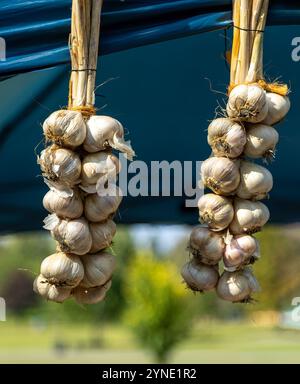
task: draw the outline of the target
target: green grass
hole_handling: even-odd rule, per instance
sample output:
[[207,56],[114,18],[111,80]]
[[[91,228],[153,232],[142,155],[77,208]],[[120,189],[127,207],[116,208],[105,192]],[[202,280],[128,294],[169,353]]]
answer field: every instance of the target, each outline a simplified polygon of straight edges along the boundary
[[[142,350],[135,340],[134,336],[125,328],[121,326],[106,326],[102,324],[92,327],[86,324],[69,324],[59,323],[46,325],[15,321],[0,322],[0,363],[59,363],[146,363],[152,361],[150,354]],[[262,327],[249,323],[225,323],[210,321],[201,321],[194,326],[189,338],[178,346],[171,357],[171,362],[190,363],[300,363],[300,332],[269,327]],[[53,346],[59,341],[67,345],[65,350],[61,351]]]

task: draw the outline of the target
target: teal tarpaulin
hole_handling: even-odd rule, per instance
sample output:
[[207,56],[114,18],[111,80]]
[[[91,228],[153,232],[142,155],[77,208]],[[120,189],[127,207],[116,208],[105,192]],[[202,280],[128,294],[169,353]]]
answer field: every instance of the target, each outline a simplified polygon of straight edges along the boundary
[[[152,160],[204,160],[209,154],[205,131],[209,120],[214,117],[217,101],[224,105],[226,85],[228,81],[228,73],[223,57],[225,41],[223,31],[212,32],[113,53],[101,57],[97,85],[111,78],[115,79],[97,89],[97,107],[103,113],[114,116],[123,122],[138,155],[137,159],[148,163]],[[0,231],[11,231],[40,229],[43,218],[46,214],[42,206],[42,198],[47,189],[43,182],[36,164],[35,147],[42,141],[41,124],[50,112],[66,105],[68,85],[69,65],[61,65],[55,68],[18,75],[0,83],[0,159],[1,163],[0,180]],[[275,184],[269,200],[265,203],[270,207],[273,221],[282,222],[298,221],[300,217],[299,187],[298,144],[300,140],[298,127],[300,81],[299,77],[300,63],[292,54],[294,47],[291,42],[300,34],[300,28],[296,26],[275,26],[267,28],[265,46],[265,60],[267,74],[272,80],[283,74],[282,80],[292,83],[292,109],[286,121],[279,126],[280,140],[276,161],[270,167],[274,176]],[[197,223],[197,210],[184,208],[185,197],[165,197],[129,197],[124,199],[118,219],[123,223],[144,222]],[[24,3],[24,22],[35,19],[31,9],[26,9],[25,4],[41,5],[38,15],[43,14],[43,1],[1,1],[0,8],[7,3],[7,10]],[[230,1],[186,1],[187,4],[198,6],[205,3],[210,6],[222,7],[222,12],[230,12]],[[0,73],[5,76],[29,69],[13,66],[8,62],[1,62]],[[68,14],[71,1],[48,1],[48,5],[62,4],[61,12]],[[109,19],[107,15],[107,42],[110,30],[117,34],[119,21],[109,27]],[[147,2],[129,1],[124,3],[124,10],[127,6],[140,5]],[[5,26],[14,25],[13,18],[0,24],[2,33]],[[107,1],[106,13],[110,7],[122,2]],[[168,24],[171,14],[167,16],[156,15]],[[295,8],[294,21],[296,25],[296,2],[285,2]],[[195,17],[195,8],[190,9],[189,17]],[[34,59],[34,54],[28,52],[27,60]],[[30,47],[30,41],[26,39],[24,47]],[[279,8],[284,2],[274,2]],[[63,35],[67,36],[67,23]],[[43,38],[40,42],[48,46]],[[104,37],[100,45],[104,48]],[[138,27],[134,22],[132,28]],[[48,17],[54,14],[49,11]],[[156,5],[163,2],[155,1]],[[276,11],[274,7],[274,21]]]

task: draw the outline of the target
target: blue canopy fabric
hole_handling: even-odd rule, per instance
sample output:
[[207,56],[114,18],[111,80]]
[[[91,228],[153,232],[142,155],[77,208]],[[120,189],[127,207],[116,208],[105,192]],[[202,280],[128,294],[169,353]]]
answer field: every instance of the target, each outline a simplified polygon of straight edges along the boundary
[[[136,0],[105,0],[102,19],[101,48],[101,53],[106,54],[144,45],[181,37],[225,28],[231,25],[231,16],[232,0],[150,0],[146,1]],[[70,29],[70,16],[71,0],[2,0],[0,4],[0,35],[6,42],[7,61],[0,63],[0,76],[8,76],[19,73],[48,67],[69,62],[68,37]],[[298,0],[271,0],[268,24],[273,25],[300,24],[300,8]]]
[[[209,156],[209,148],[206,141],[207,122],[214,117],[217,104],[224,105],[226,87],[229,73],[224,63],[224,33],[219,30],[231,24],[231,1],[111,1],[105,1],[101,42],[101,53],[112,53],[101,57],[97,79],[98,85],[111,78],[115,79],[97,89],[96,106],[101,112],[116,117],[123,123],[137,153],[137,160],[142,160],[149,164],[151,160],[186,161],[203,160]],[[10,78],[0,82],[0,232],[9,232],[40,229],[46,213],[42,206],[42,199],[47,189],[41,177],[39,168],[36,163],[36,153],[43,148],[41,124],[50,113],[66,105],[70,65],[67,44],[70,22],[70,1],[49,1],[1,0],[0,5],[0,37],[4,37],[7,43],[7,61],[0,62],[0,76]],[[268,23],[273,25],[286,24],[267,28],[265,35],[265,53],[266,73],[271,80],[283,75],[282,80],[292,85],[292,109],[285,122],[278,127],[280,139],[276,161],[270,165],[274,178],[274,187],[267,202],[273,222],[294,222],[300,220],[300,203],[299,199],[300,177],[298,156],[300,137],[298,126],[299,115],[300,63],[293,61],[291,57],[293,37],[300,36],[298,24],[300,7],[296,1],[273,1]],[[173,197],[171,189],[171,197],[125,197],[116,220],[124,223],[197,223],[197,209],[185,209],[185,197]],[[204,31],[213,31],[207,34],[199,34]]]

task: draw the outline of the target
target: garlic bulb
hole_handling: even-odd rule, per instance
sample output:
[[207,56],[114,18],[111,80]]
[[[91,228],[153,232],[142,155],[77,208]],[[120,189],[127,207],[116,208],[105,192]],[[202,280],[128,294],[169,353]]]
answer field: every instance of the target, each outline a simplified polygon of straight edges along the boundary
[[237,196],[243,199],[258,200],[264,199],[268,194],[268,192],[272,189],[273,185],[273,179],[272,175],[269,170],[257,164],[245,161],[242,161],[240,167],[241,181],[239,186],[236,192]]
[[275,124],[279,122],[286,116],[289,111],[290,107],[290,101],[288,97],[286,96],[282,96],[276,93],[267,92],[266,96],[268,107],[268,113],[264,120],[263,121],[264,124],[271,125]]
[[109,146],[115,149],[125,153],[126,157],[131,160],[135,154],[135,153],[131,147],[130,142],[124,142],[124,130],[122,124],[117,120],[111,117],[107,116],[91,116],[87,123],[87,135],[84,142],[84,148],[86,151],[91,153],[105,150]]
[[256,124],[248,127],[247,132],[247,142],[245,146],[244,153],[247,156],[251,158],[258,158],[262,157],[266,158],[270,158],[274,157],[275,149],[278,142],[279,138],[278,132],[272,127],[264,124]]
[[60,287],[67,287],[72,288],[79,284],[83,277],[84,273],[83,265],[79,257],[73,254],[66,254],[62,252],[58,252],[45,258],[42,263],[40,272],[42,276],[46,279],[48,283]]
[[84,218],[75,219],[71,220],[61,220],[54,214],[47,217],[44,221],[44,228],[51,231],[51,235],[57,242],[58,240],[60,250],[67,253],[73,253],[78,255],[82,255],[88,253],[91,248],[92,244],[92,239],[88,223]]
[[184,265],[182,269],[181,274],[184,280],[189,288],[194,291],[200,291],[200,292],[212,290],[216,287],[219,277],[217,268],[199,263],[193,260]]
[[48,180],[65,184],[71,186],[75,184],[78,180],[80,176],[81,170],[81,162],[79,156],[71,150],[57,147],[56,145],[52,145],[43,150],[38,158],[38,164],[40,164],[43,176]]
[[249,235],[239,235],[232,237],[231,241],[227,244],[225,250],[223,259],[225,270],[232,272],[237,270],[246,265],[254,262],[259,256],[259,245],[257,240],[253,237]]
[[83,203],[78,190],[74,190],[72,196],[65,197],[61,196],[58,192],[51,190],[45,194],[43,201],[43,205],[46,210],[51,213],[56,213],[57,217],[64,218],[73,219],[78,218],[82,215],[83,211]]
[[122,198],[119,188],[118,193],[114,196],[100,196],[97,194],[91,194],[86,197],[84,206],[85,216],[90,222],[101,222],[106,220],[114,214],[117,210],[122,200]]
[[89,252],[90,253],[95,253],[100,251],[110,246],[112,242],[112,240],[116,232],[116,224],[111,220],[107,220],[106,222],[100,223],[90,223],[90,231],[92,238],[92,246]]
[[246,143],[246,133],[244,127],[236,122],[228,118],[217,118],[211,122],[208,128],[208,138],[207,136],[208,144],[210,145],[215,156],[221,156],[225,157],[234,158],[238,157],[242,154],[244,147]]
[[71,294],[71,288],[50,283],[49,282],[43,275],[39,275],[34,281],[33,286],[34,291],[39,294],[45,299],[59,303],[63,302],[69,298]]
[[268,105],[266,97],[266,93],[263,88],[256,84],[251,84],[249,85],[243,84],[234,87],[229,96],[226,110],[229,117],[252,123],[257,123],[262,121],[266,118],[268,111]]
[[199,199],[198,204],[200,218],[201,222],[206,224],[213,230],[219,231],[224,229],[228,227],[232,220],[234,215],[233,207],[231,202],[228,198],[221,196],[213,194],[205,194]]
[[86,135],[86,125],[82,116],[80,112],[76,111],[66,110],[60,110],[52,113],[45,121],[43,125],[43,129],[45,137],[48,139],[59,145],[67,147],[75,147],[79,146],[84,142]]
[[253,202],[253,201],[236,198],[234,202],[234,216],[233,220],[230,225],[230,232],[233,234],[252,234],[261,230],[262,227],[266,224],[269,219],[270,215],[268,208],[264,204],[260,202]]
[[236,189],[239,185],[240,181],[240,176],[238,162],[236,162],[224,157],[210,157],[202,163],[201,170],[201,176],[204,186],[210,188],[214,193],[224,195],[232,194]]
[[258,282],[257,281],[249,269],[244,269],[244,270],[233,272],[229,272],[225,271],[220,278],[217,287],[217,293],[220,298],[227,301],[234,302],[247,302],[251,301],[251,294],[259,290]]
[[108,282],[101,286],[96,287],[86,288],[79,286],[74,289],[72,293],[74,297],[78,304],[95,304],[99,302],[104,300],[105,297],[107,292],[110,288],[112,283],[110,279]]
[[117,175],[120,171],[121,164],[118,159],[118,158],[108,151],[99,152],[87,155],[83,160],[82,167],[82,172],[81,176],[82,180],[81,188],[90,194],[89,186],[96,186],[97,190],[97,186],[102,185],[103,189],[106,182],[116,179]]
[[225,245],[222,235],[200,226],[196,226],[191,233],[188,248],[197,260],[205,264],[210,265],[216,265],[222,259]]
[[111,279],[113,273],[116,267],[116,258],[112,255],[106,252],[102,252],[100,253],[91,255],[89,254],[82,257],[82,261],[84,268],[84,277],[80,284],[83,288],[96,287],[101,286]]

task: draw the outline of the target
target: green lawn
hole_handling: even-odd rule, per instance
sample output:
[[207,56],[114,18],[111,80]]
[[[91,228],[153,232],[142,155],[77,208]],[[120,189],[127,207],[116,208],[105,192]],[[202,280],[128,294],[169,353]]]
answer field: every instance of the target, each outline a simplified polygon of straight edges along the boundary
[[[9,321],[0,323],[0,363],[31,363],[35,362],[48,363],[58,362],[65,363],[137,363],[152,362],[151,356],[140,348],[133,336],[127,329],[120,326],[101,326],[92,328],[86,324],[80,325],[61,324],[49,325]],[[190,363],[300,363],[300,332],[283,330],[274,328],[262,327],[247,323],[225,323],[202,321],[194,327],[190,337],[174,351],[171,362]],[[58,341],[67,347],[63,350],[57,345]]]

